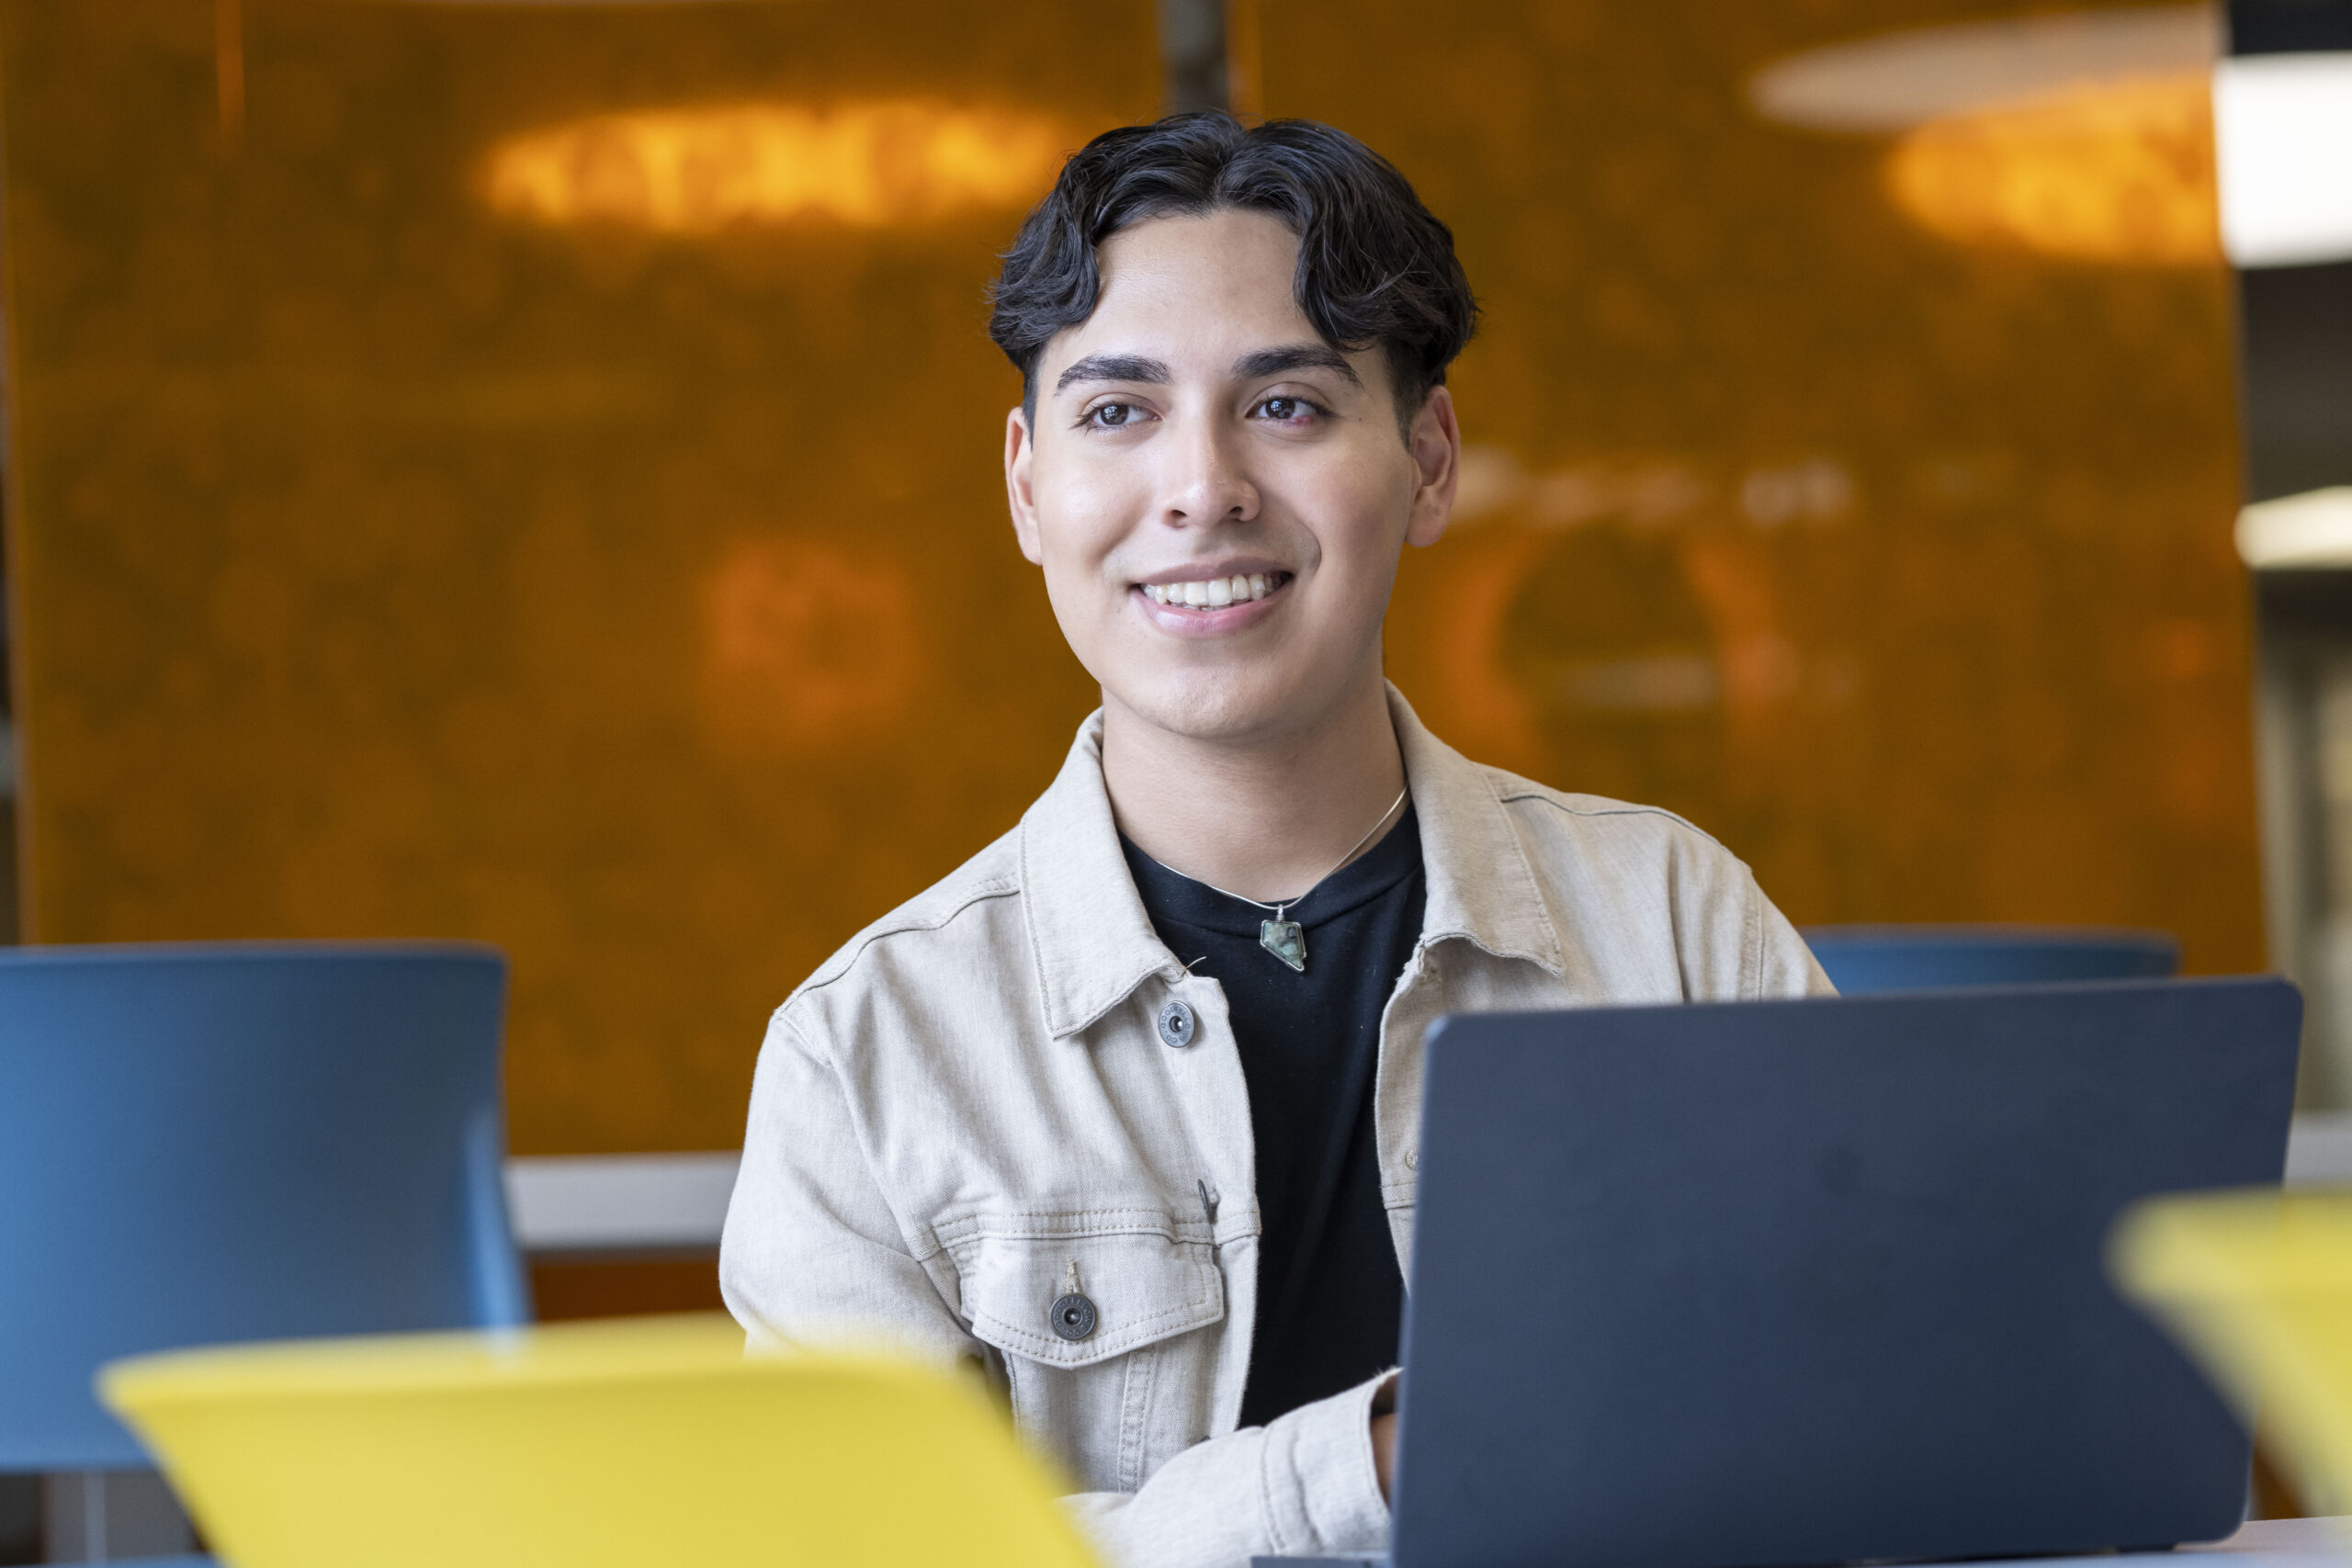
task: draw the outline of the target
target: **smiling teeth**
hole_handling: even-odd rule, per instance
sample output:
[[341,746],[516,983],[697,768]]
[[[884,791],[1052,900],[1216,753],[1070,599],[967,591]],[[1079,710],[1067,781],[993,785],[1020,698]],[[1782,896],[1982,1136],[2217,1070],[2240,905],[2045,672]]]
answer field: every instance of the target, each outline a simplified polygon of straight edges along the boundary
[[1198,608],[1221,608],[1261,599],[1272,591],[1272,581],[1267,574],[1250,574],[1187,582],[1143,585],[1143,592],[1156,603],[1174,606]]

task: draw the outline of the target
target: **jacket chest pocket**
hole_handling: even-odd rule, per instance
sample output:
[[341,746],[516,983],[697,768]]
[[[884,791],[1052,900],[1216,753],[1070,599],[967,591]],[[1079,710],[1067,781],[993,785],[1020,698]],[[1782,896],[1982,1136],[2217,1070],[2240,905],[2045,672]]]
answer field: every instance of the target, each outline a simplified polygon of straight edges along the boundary
[[1021,1234],[1001,1234],[985,1225],[948,1247],[959,1269],[963,1311],[974,1335],[1001,1353],[1019,1424],[1031,1438],[1055,1453],[1085,1490],[1133,1491],[1167,1458],[1207,1436],[1217,1336],[1196,1333],[1225,1318],[1224,1280],[1210,1246],[1149,1232],[1040,1235],[1053,1226],[1025,1218]]

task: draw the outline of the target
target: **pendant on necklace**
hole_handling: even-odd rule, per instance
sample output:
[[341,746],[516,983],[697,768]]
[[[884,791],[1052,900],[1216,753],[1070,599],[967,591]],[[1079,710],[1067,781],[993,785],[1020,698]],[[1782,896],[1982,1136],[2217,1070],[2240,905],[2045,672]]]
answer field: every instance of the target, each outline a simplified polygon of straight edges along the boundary
[[1305,973],[1306,953],[1303,927],[1297,922],[1281,918],[1278,911],[1277,918],[1261,921],[1261,946],[1296,973]]

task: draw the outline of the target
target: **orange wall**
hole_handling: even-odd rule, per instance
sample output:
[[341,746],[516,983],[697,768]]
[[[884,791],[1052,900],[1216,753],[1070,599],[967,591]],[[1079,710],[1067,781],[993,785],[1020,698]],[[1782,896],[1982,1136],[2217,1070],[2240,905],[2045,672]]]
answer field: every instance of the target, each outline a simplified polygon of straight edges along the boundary
[[[1408,560],[1391,622],[1391,673],[1436,728],[1470,750],[1559,785],[1669,804],[1729,842],[1795,919],[2112,922],[2175,931],[2192,970],[2262,968],[2252,768],[2248,587],[2230,539],[2239,493],[2229,305],[2211,236],[2210,129],[2198,96],[2125,125],[2123,174],[2082,165],[2114,148],[2064,129],[2024,151],[2088,216],[2119,226],[2125,260],[2083,260],[2014,242],[1957,243],[1906,214],[1888,181],[1905,142],[1771,125],[1747,106],[1750,77],[1794,51],[2002,10],[1952,0],[1463,1],[1433,15],[1408,0],[1300,0],[1247,7],[1264,112],[1329,118],[1389,153],[1454,230],[1486,320],[1453,379],[1473,457],[1470,513],[1439,547]],[[1929,127],[1946,143],[1982,126]]]
[[[766,1012],[845,935],[1004,830],[1051,774],[1091,695],[1003,520],[999,423],[1017,383],[980,328],[992,257],[1069,146],[1152,108],[1158,89],[1148,8],[1016,0],[992,5],[499,6],[242,2],[243,126],[224,128],[215,0],[15,0],[0,6],[17,467],[13,535],[31,934],[48,942],[237,936],[472,936],[511,953],[514,1143],[526,1152],[733,1145]],[[760,137],[832,171],[813,192],[761,186]],[[554,147],[555,175],[526,164],[498,207],[498,151]],[[587,124],[616,110],[673,111],[668,120]],[[544,199],[550,187],[581,196],[571,221]]]

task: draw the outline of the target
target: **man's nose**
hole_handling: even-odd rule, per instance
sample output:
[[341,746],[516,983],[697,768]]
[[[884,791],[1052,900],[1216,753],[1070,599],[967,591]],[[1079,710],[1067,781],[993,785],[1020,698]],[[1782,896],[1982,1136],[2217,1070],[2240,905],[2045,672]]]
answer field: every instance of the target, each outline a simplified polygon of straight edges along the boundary
[[1235,434],[1213,417],[1181,421],[1172,440],[1162,444],[1163,459],[1161,520],[1173,527],[1204,526],[1228,521],[1249,521],[1258,513],[1259,498]]

